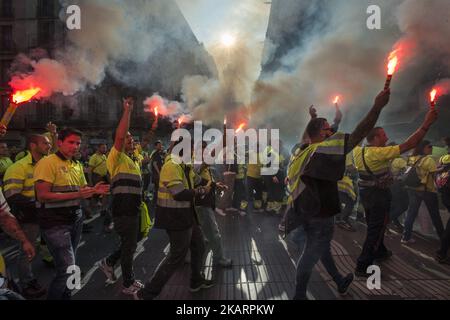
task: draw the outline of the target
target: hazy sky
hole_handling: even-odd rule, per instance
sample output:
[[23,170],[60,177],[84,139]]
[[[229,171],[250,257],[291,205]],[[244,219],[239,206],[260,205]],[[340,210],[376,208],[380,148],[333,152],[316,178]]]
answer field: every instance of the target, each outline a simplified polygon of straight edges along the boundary
[[224,33],[229,33],[237,35],[242,32],[249,34],[262,42],[265,38],[270,11],[270,5],[264,0],[176,0],[182,11],[192,28],[199,41],[204,43],[207,47],[213,45],[219,41]]

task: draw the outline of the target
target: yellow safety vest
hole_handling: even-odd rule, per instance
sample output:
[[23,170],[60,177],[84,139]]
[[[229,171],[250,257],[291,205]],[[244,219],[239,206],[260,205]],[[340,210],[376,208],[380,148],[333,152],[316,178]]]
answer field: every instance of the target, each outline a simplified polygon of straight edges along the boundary
[[447,155],[440,158],[440,164],[445,165],[446,165],[450,164],[450,155]]
[[238,164],[238,171],[236,177],[237,180],[240,180],[245,179],[246,170],[246,166],[242,164]]
[[28,153],[26,157],[18,161],[8,168],[5,174],[4,179],[4,184],[3,188],[5,197],[9,198],[17,194],[20,194],[32,200],[35,200],[34,179],[34,174],[35,164],[32,157],[31,153]]
[[142,195],[142,179],[139,159],[132,159],[123,152],[118,151],[114,146],[110,152],[107,159],[107,168],[111,178],[111,193],[115,195],[123,194]]
[[[305,190],[306,186],[302,180],[302,176],[305,172],[305,170],[311,159],[316,155],[318,156],[318,160],[320,163],[320,155],[344,155],[345,151],[345,139],[346,135],[342,133],[337,133],[321,143],[312,144],[303,149],[297,148],[292,156],[288,169],[288,191],[289,195],[288,204],[291,208],[295,201],[301,194]],[[332,175],[342,175],[337,181],[342,178],[344,172],[340,173],[332,168],[322,168],[323,172],[319,172],[320,168],[316,166],[317,168],[314,174],[323,179],[326,179],[327,171],[335,173]],[[345,158],[342,167],[345,171]]]
[[0,176],[3,176],[8,168],[13,164],[12,160],[8,157],[4,157],[0,158]]
[[[192,204],[188,201],[176,201],[173,196],[185,190],[193,189],[195,185],[201,182],[200,176],[196,175],[191,166],[181,163],[181,159],[172,154],[167,156],[164,164],[161,170],[157,203],[159,207],[166,208],[190,208]],[[185,168],[188,173],[188,178],[185,173]]]
[[97,152],[90,157],[89,162],[89,164],[88,162],[90,168],[92,168],[92,172],[102,177],[103,177],[107,176],[108,170],[107,172],[107,167],[106,163],[107,159],[107,156],[103,154],[101,155],[100,156]]
[[6,277],[6,265],[2,255],[0,253],[0,277]]
[[344,178],[342,180],[338,181],[338,190],[346,194],[354,201],[356,201],[356,195],[354,187],[353,181],[350,177],[346,176],[344,176]]
[[[247,176],[256,179],[260,179],[261,177],[261,167],[259,153],[257,156],[257,163],[255,164],[251,164],[249,163],[247,166]],[[251,157],[249,155],[249,162],[251,159]]]

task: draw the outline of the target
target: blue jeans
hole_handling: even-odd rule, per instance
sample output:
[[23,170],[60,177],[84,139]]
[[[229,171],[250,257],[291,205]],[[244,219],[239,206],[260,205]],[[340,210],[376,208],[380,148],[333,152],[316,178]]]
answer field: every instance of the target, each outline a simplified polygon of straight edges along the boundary
[[78,216],[74,224],[57,226],[49,229],[42,230],[42,235],[53,258],[55,263],[56,275],[50,285],[47,300],[70,300],[71,292],[67,287],[67,281],[70,275],[67,272],[68,267],[76,265],[75,259],[76,255],[76,251],[81,237],[83,217],[81,209],[76,212]]
[[341,274],[338,271],[331,253],[331,243],[334,231],[334,218],[318,218],[316,219],[312,219],[303,225],[303,228],[306,235],[306,243],[302,254],[297,264],[296,291],[294,298],[294,300],[306,300],[306,295],[308,283],[314,267],[320,259],[329,274],[338,285],[342,282],[343,278]]
[[[36,280],[32,270],[32,262],[29,261],[28,258],[22,248],[20,248],[17,263],[18,272],[20,285],[22,289],[25,289],[32,280]],[[21,227],[30,243],[34,246],[39,236],[39,232],[40,232],[38,224],[30,223],[25,224],[21,224]]]
[[444,228],[442,220],[440,216],[439,207],[438,197],[437,193],[421,191],[408,190],[409,196],[409,207],[406,218],[405,222],[405,226],[403,238],[410,241],[412,234],[414,222],[417,217],[422,201],[424,201],[427,208],[433,224],[439,237],[441,238],[444,232]]
[[196,209],[201,227],[205,238],[207,240],[205,244],[205,249],[204,260],[203,264],[205,265],[206,259],[210,250],[213,254],[213,264],[217,264],[220,260],[224,258],[222,240],[221,236],[215,216],[214,210],[210,207],[198,206]]

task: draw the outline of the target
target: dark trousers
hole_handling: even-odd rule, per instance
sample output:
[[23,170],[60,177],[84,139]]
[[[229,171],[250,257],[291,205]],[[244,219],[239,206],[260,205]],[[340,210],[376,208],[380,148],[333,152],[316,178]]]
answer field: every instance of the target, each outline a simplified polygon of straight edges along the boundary
[[146,283],[145,287],[143,290],[143,298],[147,300],[153,299],[159,295],[163,289],[165,285],[170,279],[177,269],[183,266],[189,248],[191,253],[191,283],[199,281],[202,277],[201,273],[203,265],[203,258],[205,251],[204,237],[201,229],[196,223],[190,229],[182,230],[166,230],[169,237],[170,249],[168,256],[162,260],[150,281]]
[[360,195],[365,211],[367,226],[367,233],[365,242],[363,246],[362,252],[357,261],[357,269],[360,271],[366,272],[368,267],[372,265],[375,259],[384,255],[387,251],[387,250],[384,244],[384,237],[387,226],[389,222],[389,215],[391,203],[391,193],[389,189],[369,188],[360,189]]
[[[445,230],[442,236],[441,243],[441,247],[439,251],[439,254],[444,257],[447,256],[449,248],[450,248],[450,219],[449,219]],[[450,213],[450,191],[446,191],[441,193],[442,199],[444,205]]]
[[143,192],[148,191],[148,190],[150,183],[151,179],[151,175],[150,173],[146,173],[142,175],[143,183]]
[[297,264],[296,289],[294,300],[306,300],[307,287],[314,267],[318,262],[320,260],[323,264],[330,275],[337,284],[341,284],[343,277],[338,271],[331,253],[331,243],[334,231],[334,218],[328,218],[326,219],[313,219],[303,225],[304,232],[306,235],[306,241],[303,252]]
[[247,201],[247,192],[246,188],[245,181],[244,179],[236,179],[235,182],[234,186],[233,203],[233,208],[240,209],[242,200],[243,201]]
[[155,209],[156,207],[158,194],[159,186],[159,179],[155,178],[153,178],[154,189],[153,190],[153,205]]
[[343,192],[339,192],[339,199],[341,203],[342,206],[342,204],[344,205],[341,211],[339,218],[344,221],[348,221],[349,218],[353,212],[354,207],[356,203],[356,201],[351,198],[348,194]]
[[268,176],[264,178],[264,182],[267,188],[268,196],[267,202],[282,202],[285,194],[284,189],[284,178],[280,176],[279,179],[279,183],[277,183],[273,182],[273,176]]
[[129,287],[134,283],[135,279],[133,268],[133,261],[135,252],[137,247],[139,228],[139,216],[121,216],[119,217],[113,217],[115,231],[120,236],[120,244],[117,250],[107,258],[107,264],[110,266],[114,266],[120,260],[123,278],[123,283],[124,287]]
[[258,179],[250,177],[247,177],[247,182],[248,194],[247,199],[248,197],[248,201],[254,200],[255,201],[261,201],[262,199],[262,188],[263,190],[262,178]]
[[439,202],[437,193],[422,191],[408,190],[409,196],[409,206],[405,222],[404,239],[407,240],[411,239],[413,228],[414,222],[417,217],[422,201],[424,202],[427,208],[433,224],[439,237],[441,238],[444,231],[442,220],[440,216],[439,206]]
[[395,221],[399,219],[401,215],[407,211],[409,206],[409,198],[408,193],[406,189],[403,184],[399,182],[395,182],[391,188],[392,199],[391,204],[390,217],[391,221]]

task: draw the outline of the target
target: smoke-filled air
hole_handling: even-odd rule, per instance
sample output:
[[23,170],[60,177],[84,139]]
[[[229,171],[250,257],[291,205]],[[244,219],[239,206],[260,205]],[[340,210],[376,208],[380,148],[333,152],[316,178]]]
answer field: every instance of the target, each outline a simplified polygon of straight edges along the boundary
[[[445,94],[449,89],[450,47],[441,36],[450,33],[448,15],[450,4],[447,0],[321,1],[285,1],[278,13],[272,12],[269,22],[285,30],[297,30],[298,37],[283,54],[278,65],[262,70],[262,66],[269,66],[277,49],[276,33],[267,35],[266,39],[257,36],[255,30],[264,33],[269,19],[267,5],[260,1],[237,1],[227,18],[209,32],[217,41],[208,40],[204,45],[213,58],[216,66],[209,66],[212,76],[189,74],[180,80],[172,75],[183,65],[170,63],[178,60],[178,50],[170,46],[170,35],[179,32],[166,9],[166,1],[132,0],[137,4],[131,7],[126,0],[77,0],[69,3],[80,5],[83,13],[83,29],[68,33],[69,46],[52,53],[52,59],[44,52],[38,50],[28,55],[21,54],[16,58],[11,86],[17,90],[39,86],[38,98],[48,98],[55,94],[73,95],[86,89],[99,86],[107,74],[130,87],[142,88],[142,84],[151,84],[153,78],[161,78],[168,87],[176,88],[180,84],[177,103],[158,95],[159,88],[149,89],[148,98],[142,107],[154,112],[156,100],[161,102],[160,113],[166,116],[191,115],[193,119],[216,125],[226,116],[236,123],[247,121],[253,126],[281,128],[283,136],[289,136],[291,140],[298,139],[309,118],[308,111],[310,105],[315,105],[321,115],[333,118],[333,98],[338,95],[345,114],[343,129],[351,129],[355,119],[359,119],[373,103],[373,99],[383,88],[388,57],[391,52],[397,53],[399,61],[392,85],[391,107],[381,119],[388,123],[411,121],[426,109],[429,90],[435,85],[439,87],[439,94]],[[205,1],[178,1],[180,8],[188,11],[185,15],[188,24],[203,17]],[[367,7],[375,4],[382,8],[382,30],[368,30],[366,23],[368,18]],[[298,24],[299,16],[304,23]]]

